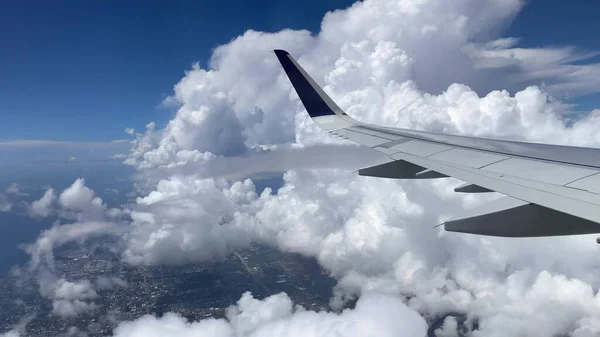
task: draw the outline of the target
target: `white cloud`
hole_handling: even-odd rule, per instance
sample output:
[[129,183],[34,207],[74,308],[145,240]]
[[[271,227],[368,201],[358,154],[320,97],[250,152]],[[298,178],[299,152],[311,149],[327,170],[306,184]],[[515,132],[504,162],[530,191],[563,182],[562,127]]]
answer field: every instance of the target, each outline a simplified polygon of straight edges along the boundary
[[71,209],[81,211],[88,209],[90,207],[103,209],[103,205],[102,200],[94,195],[94,192],[84,184],[84,179],[79,178],[69,187],[62,192],[59,198],[60,205],[67,209]]
[[19,196],[28,196],[29,194],[25,192],[22,191],[20,186],[18,184],[14,183],[13,183],[5,190],[6,194],[11,194]]
[[116,287],[127,287],[127,282],[121,278],[113,276],[110,277],[101,275],[97,279],[95,283],[95,288],[98,290],[108,290],[112,289]]
[[[597,110],[566,127],[562,118],[573,111],[547,94],[584,93],[598,87],[597,64],[571,65],[587,56],[567,48],[518,49],[517,40],[502,38],[500,32],[520,11],[523,1],[477,0],[412,0],[404,1],[366,0],[344,10],[327,13],[318,34],[288,30],[272,34],[250,31],[215,50],[208,70],[195,65],[177,85],[170,101],[180,105],[176,115],[163,130],[150,123],[132,142],[132,152],[125,162],[139,168],[137,186],[143,193],[129,211],[132,221],[124,237],[123,260],[133,264],[178,264],[219,258],[257,241],[315,258],[338,281],[331,304],[339,308],[352,297],[369,304],[370,292],[377,292],[393,303],[396,297],[408,297],[407,306],[429,319],[450,314],[466,316],[464,324],[448,317],[436,334],[449,337],[458,330],[476,335],[591,335],[600,331],[600,314],[598,310],[596,244],[589,236],[514,240],[454,234],[431,228],[445,218],[492,197],[452,194],[456,180],[402,181],[359,177],[347,170],[352,163],[316,170],[316,163],[338,158],[320,152],[317,160],[304,158],[320,147],[342,152],[345,142],[326,136],[307,116],[270,49],[287,48],[348,113],[362,121],[433,131],[585,145],[600,144]],[[208,320],[190,323],[172,313],[161,318],[149,316],[121,325],[115,335],[165,334],[169,326],[179,334],[210,330],[215,335],[306,332],[305,327],[327,327],[342,334],[362,307],[336,314],[293,311],[291,302],[282,297],[260,302],[247,297],[234,308],[228,320]],[[33,265],[52,264],[52,247],[71,240],[83,240],[93,235],[120,234],[123,228],[109,221],[103,202],[80,179],[59,196],[59,206],[75,214],[80,223],[54,227],[29,248]],[[239,177],[258,171],[285,170],[282,188],[258,193],[253,182]],[[247,304],[267,311],[261,319],[243,308]],[[271,152],[251,157],[229,158],[234,155],[260,153],[266,149]],[[383,326],[389,316],[374,309]],[[549,79],[546,88],[523,85],[538,84]],[[287,170],[303,162],[301,169]]]
[[242,295],[236,306],[232,306],[227,309],[226,315],[237,336],[245,336],[250,334],[268,323],[273,321],[284,320],[293,314],[293,304],[290,298],[284,293],[273,295],[261,300],[255,299],[248,291]]
[[[74,183],[63,191],[57,199],[54,189],[49,188],[41,199],[33,202],[29,210],[32,216],[47,216],[53,212],[58,212],[59,218],[52,227],[43,231],[38,237],[35,242],[24,247],[25,251],[30,255],[31,259],[26,269],[15,272],[17,276],[34,277],[39,285],[39,291],[42,296],[52,300],[52,313],[63,318],[80,315],[78,314],[95,310],[98,306],[93,300],[98,297],[96,290],[104,290],[127,285],[121,278],[101,276],[93,283],[88,280],[80,280],[70,281],[58,276],[55,270],[54,249],[69,242],[77,242],[82,248],[89,239],[105,236],[119,237],[126,232],[126,228],[115,220],[123,214],[123,210],[108,209],[101,199],[95,196],[95,192],[86,186],[83,179],[77,179]],[[77,221],[69,224],[60,224],[60,220]]]
[[456,318],[452,316],[447,316],[444,320],[442,327],[435,330],[435,336],[438,337],[457,337],[459,336],[458,331],[458,324]]
[[10,330],[4,333],[0,333],[0,337],[17,337],[22,336],[28,323],[36,316],[32,314],[33,315],[28,315],[20,319],[18,323]]
[[87,302],[79,300],[70,300],[55,299],[52,303],[52,313],[63,318],[71,317],[76,316],[82,313],[92,311],[96,309],[97,305],[93,302]]
[[174,313],[167,313],[160,318],[149,315],[144,316],[132,322],[122,322],[113,330],[113,336],[118,337],[160,337],[172,335],[175,336],[189,336],[200,335],[208,337],[225,337],[234,336],[231,327],[223,320],[208,319],[197,322],[189,322],[184,318]]
[[12,208],[13,204],[12,203],[4,194],[0,193],[0,212],[9,212]]
[[64,279],[59,279],[54,285],[53,292],[53,296],[58,299],[70,300],[81,299],[90,299],[95,298],[98,296],[93,288],[92,283],[87,280],[76,282],[70,282]]
[[223,257],[234,249],[248,246],[255,236],[250,225],[246,220],[248,212],[253,213],[251,201],[258,198],[253,184],[249,179],[229,186],[224,180],[196,179],[189,177],[172,177],[159,183],[156,190],[144,197],[137,199],[137,204],[131,213],[132,222],[124,257],[129,263],[139,264],[172,263],[177,264]]
[[93,310],[98,307],[94,302],[89,301],[98,297],[97,292],[93,289],[93,285],[89,280],[84,280],[73,282],[68,281],[62,278],[47,284],[41,283],[41,294],[46,297],[52,299],[52,313],[64,318],[67,317],[76,316],[81,313]]
[[22,317],[12,329],[6,332],[2,333],[0,333],[0,337],[18,337],[24,335],[24,333],[25,329],[31,320],[35,318],[35,314],[31,314],[24,317]]
[[47,217],[52,211],[52,206],[55,200],[56,200],[56,196],[53,189],[49,187],[44,194],[41,199],[32,202],[30,209],[30,215],[36,216]]
[[[46,271],[54,269],[53,249],[69,242],[76,242],[82,244],[88,239],[105,235],[122,235],[126,229],[116,220],[124,211],[108,209],[101,199],[95,196],[95,192],[86,186],[83,179],[77,179],[74,183],[63,191],[58,198],[56,209],[62,219],[77,221],[72,223],[62,224],[58,220],[49,228],[42,231],[34,243],[25,246],[25,250],[31,257],[29,264],[29,271],[41,269]],[[48,188],[41,199],[33,202],[30,208],[31,213],[38,216],[46,216],[54,211],[53,207],[57,198],[53,188]]]
[[120,145],[129,141],[125,139],[118,139],[114,140],[105,142],[86,142],[68,141],[46,140],[14,140],[0,141],[0,148],[39,147],[54,147],[77,148],[94,148],[98,149],[109,148],[122,147]]
[[61,193],[58,198],[58,202],[60,206],[60,215],[65,218],[72,218],[81,221],[89,221],[94,220],[98,221],[107,220],[113,220],[123,214],[123,210],[119,209],[109,209],[100,197],[96,196],[94,191],[87,187],[83,178],[79,178],[70,186]]
[[126,129],[125,127],[125,133],[129,134],[130,135],[134,135],[135,133],[135,129],[127,127]]
[[120,234],[124,231],[116,223],[106,222],[88,221],[90,222],[74,223],[61,225],[56,224],[41,233],[33,244],[26,245],[25,250],[31,257],[29,264],[29,269],[33,271],[39,268],[47,269],[45,268],[54,269],[53,249],[69,242],[77,242],[82,244],[90,238],[105,235],[115,235]]
[[227,319],[207,319],[196,322],[188,322],[185,318],[169,312],[160,318],[148,315],[131,322],[122,322],[114,331],[114,337],[157,336],[179,336],[194,335],[222,337],[297,336],[307,337],[317,336],[425,336],[427,329],[425,322],[418,314],[407,308],[398,298],[377,294],[365,294],[357,303],[355,309],[348,309],[338,314],[323,311],[319,312],[307,311],[301,307],[294,308],[292,302],[285,293],[273,295],[263,300],[254,299],[250,293],[245,293],[235,306],[230,307],[227,311]]
[[[516,240],[452,234],[431,228],[443,220],[489,198],[452,193],[456,180],[409,182],[359,177],[344,170],[298,169],[284,173],[284,186],[277,191],[266,190],[259,195],[251,181],[235,182],[212,177],[238,172],[295,167],[295,160],[288,167],[274,156],[257,165],[248,160],[221,158],[266,148],[295,153],[285,149],[345,143],[328,137],[308,119],[273,55],[264,51],[276,48],[288,49],[347,112],[361,121],[432,131],[584,145],[600,144],[596,113],[583,117],[567,128],[562,119],[572,111],[547,94],[584,93],[596,87],[582,71],[597,72],[598,65],[570,65],[588,56],[568,48],[519,49],[517,40],[502,38],[501,31],[521,10],[522,1],[406,1],[368,0],[326,15],[319,34],[287,30],[272,34],[250,31],[215,50],[208,70],[194,66],[178,84],[170,101],[181,104],[176,116],[165,129],[157,130],[154,124],[136,138],[128,163],[138,165],[141,186],[151,189],[134,205],[132,230],[124,257],[131,263],[179,263],[216,258],[256,240],[314,257],[338,280],[332,306],[340,306],[349,299],[371,291],[410,297],[409,307],[430,318],[455,313],[469,317],[463,328],[449,318],[437,334],[448,335],[459,329],[487,336],[503,333],[509,325],[513,334],[530,334],[535,327],[544,326],[539,335],[594,331],[599,314],[595,308],[595,293],[585,289],[597,283],[594,240],[590,236]],[[577,301],[570,301],[560,295],[564,286],[578,293]],[[558,305],[541,308],[542,301],[555,301]],[[531,85],[549,81],[544,89]],[[219,163],[232,163],[220,170]]]

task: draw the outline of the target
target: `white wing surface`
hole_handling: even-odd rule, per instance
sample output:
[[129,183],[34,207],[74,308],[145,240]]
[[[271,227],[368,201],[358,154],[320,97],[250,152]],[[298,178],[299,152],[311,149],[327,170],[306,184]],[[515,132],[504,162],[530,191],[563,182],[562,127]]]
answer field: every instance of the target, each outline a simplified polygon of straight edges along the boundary
[[384,127],[362,123],[353,119],[342,111],[319,86],[285,50],[275,50],[276,55],[308,113],[317,125],[327,132],[381,152],[389,156],[389,162],[380,165],[359,170],[360,175],[386,178],[407,179],[426,179],[454,177],[467,183],[456,188],[457,193],[482,193],[496,191],[507,196],[492,202],[478,207],[457,218],[444,222],[445,230],[475,234],[514,237],[547,236],[600,233],[600,149],[541,144],[432,133],[407,129]]

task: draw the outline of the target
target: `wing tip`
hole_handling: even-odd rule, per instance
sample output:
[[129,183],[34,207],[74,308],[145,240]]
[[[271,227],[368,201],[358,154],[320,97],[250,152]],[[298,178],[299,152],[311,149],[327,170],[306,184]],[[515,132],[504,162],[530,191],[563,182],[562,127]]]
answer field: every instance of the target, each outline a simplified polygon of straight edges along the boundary
[[278,56],[286,56],[290,54],[285,50],[281,49],[274,49],[273,52]]
[[337,107],[314,81],[293,58],[286,50],[280,49],[273,49],[274,52],[287,76],[311,118],[330,115],[336,115],[335,110],[342,110]]

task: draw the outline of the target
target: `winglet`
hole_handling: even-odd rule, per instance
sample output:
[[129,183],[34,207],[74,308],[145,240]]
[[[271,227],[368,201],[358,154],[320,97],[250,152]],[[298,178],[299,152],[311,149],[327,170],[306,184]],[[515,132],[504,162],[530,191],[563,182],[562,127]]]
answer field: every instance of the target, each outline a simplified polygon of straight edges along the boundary
[[331,99],[291,56],[287,51],[279,49],[274,50],[274,51],[288,77],[309,115],[314,118],[316,117],[332,115],[346,115]]

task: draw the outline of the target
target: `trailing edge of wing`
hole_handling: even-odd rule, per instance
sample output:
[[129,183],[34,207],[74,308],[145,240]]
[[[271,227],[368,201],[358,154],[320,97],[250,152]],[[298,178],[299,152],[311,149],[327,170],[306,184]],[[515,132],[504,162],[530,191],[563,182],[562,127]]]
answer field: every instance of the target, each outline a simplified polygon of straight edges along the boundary
[[446,231],[458,232],[483,235],[507,237],[532,237],[600,233],[600,224],[551,209],[510,197],[504,197],[472,209],[460,217],[445,222],[444,227]]

